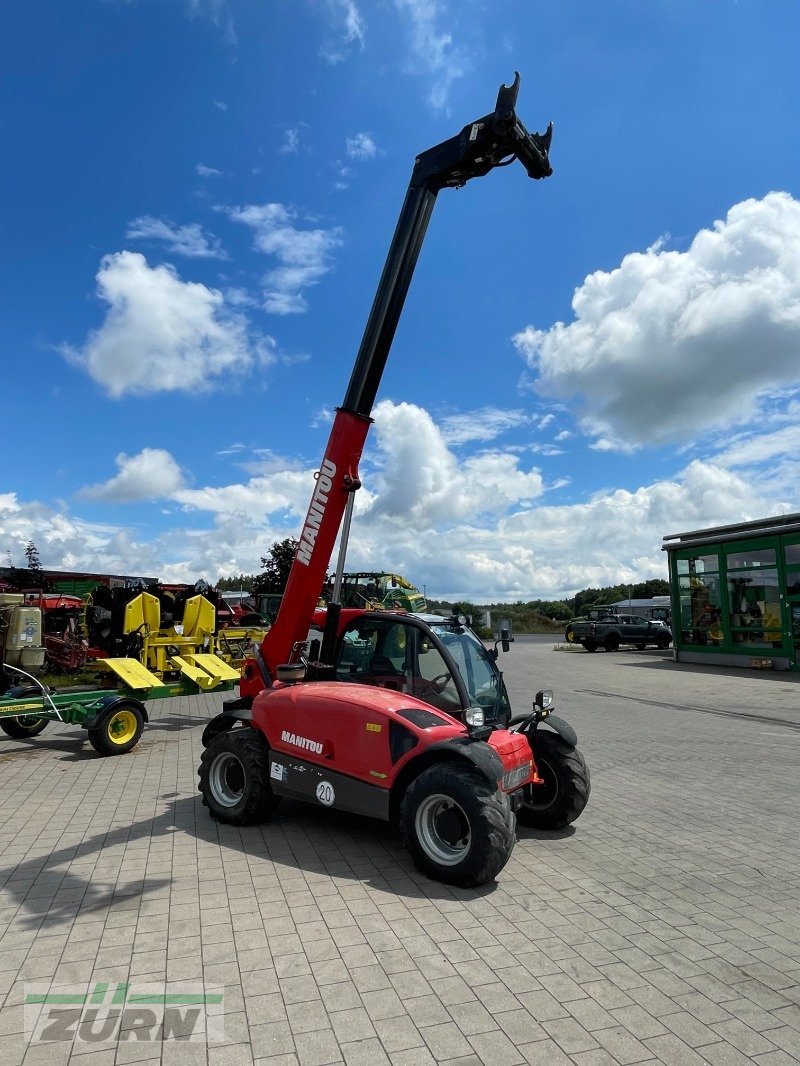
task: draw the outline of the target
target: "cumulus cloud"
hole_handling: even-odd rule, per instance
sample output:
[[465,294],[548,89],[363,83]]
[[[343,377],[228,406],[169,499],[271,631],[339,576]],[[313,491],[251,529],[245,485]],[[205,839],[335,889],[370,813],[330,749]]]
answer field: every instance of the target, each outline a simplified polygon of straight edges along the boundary
[[800,382],[797,353],[800,342],[800,203],[785,192],[771,192],[761,200],[751,199],[733,206],[725,219],[698,233],[686,251],[668,251],[659,242],[645,252],[628,254],[616,270],[591,274],[573,295],[574,322],[559,322],[544,332],[530,325],[514,337],[514,343],[538,375],[534,387],[545,396],[580,399],[585,431],[600,438],[600,447],[615,448],[693,439],[710,431],[754,419],[765,399]]
[[429,101],[436,110],[445,109],[452,84],[470,70],[471,64],[463,49],[454,44],[451,34],[441,30],[439,25],[450,17],[445,5],[435,0],[395,0],[395,5],[399,12],[408,19],[411,33],[411,43],[414,63],[422,68],[431,79],[433,86],[429,95]]
[[258,360],[265,364],[274,360],[274,343],[268,338],[252,343],[248,337],[246,319],[228,309],[221,293],[202,284],[182,281],[169,264],[151,268],[142,254],[125,251],[103,257],[97,277],[98,295],[107,306],[105,321],[98,329],[90,333],[81,349],[64,345],[60,351],[70,361],[83,369],[113,397],[176,390],[190,391],[211,386],[213,380],[246,372]]
[[[518,454],[493,448],[458,464],[428,412],[413,405],[384,401],[375,408],[376,423],[360,467],[365,487],[358,493],[348,559],[349,569],[397,569],[438,597],[487,601],[566,597],[580,589],[666,576],[666,558],[660,547],[664,536],[689,529],[738,522],[797,510],[800,481],[796,460],[798,435],[794,425],[779,426],[762,435],[744,434],[711,458],[695,459],[666,476],[636,487],[605,492],[578,503],[554,503],[537,469],[524,469]],[[22,561],[25,544],[34,539],[46,567],[151,575],[177,581],[214,580],[226,574],[257,571],[260,558],[274,541],[297,535],[314,486],[312,465],[267,453],[253,456],[245,482],[193,488],[170,453],[146,448],[138,456],[117,456],[118,475],[91,491],[107,502],[152,498],[156,489],[173,507],[171,527],[148,538],[121,524],[100,526],[70,515],[65,509],[21,500],[13,493],[0,494],[0,545]],[[780,480],[753,476],[764,466],[782,471]],[[191,523],[180,517],[191,511]]]
[[170,453],[162,449],[146,448],[133,457],[122,453],[116,456],[116,464],[119,469],[118,474],[102,484],[86,487],[80,494],[87,498],[115,502],[137,502],[173,496],[185,483],[179,466]]
[[126,232],[126,238],[133,240],[151,240],[164,241],[169,251],[188,257],[227,259],[227,255],[218,239],[212,235],[207,235],[199,224],[195,223],[179,226],[151,216],[141,216],[131,221]]
[[196,164],[196,172],[199,176],[204,177],[221,176],[223,172],[220,170],[201,163]]
[[373,411],[380,457],[375,483],[377,495],[374,504],[375,512],[396,517],[404,517],[419,529],[460,520],[466,517],[502,513],[511,505],[540,496],[545,489],[539,470],[522,471],[519,467],[519,457],[509,452],[487,452],[470,457],[461,466],[427,411],[412,404],[383,400]]
[[252,229],[255,249],[275,257],[279,265],[264,276],[264,307],[269,312],[282,315],[306,312],[308,306],[303,291],[319,282],[332,268],[332,252],[342,244],[341,229],[301,228],[296,224],[296,212],[279,202],[233,208],[220,208],[233,220],[245,224]]
[[370,134],[364,132],[360,132],[351,137],[346,138],[346,150],[348,157],[361,161],[367,160],[375,158],[378,153],[377,146]]

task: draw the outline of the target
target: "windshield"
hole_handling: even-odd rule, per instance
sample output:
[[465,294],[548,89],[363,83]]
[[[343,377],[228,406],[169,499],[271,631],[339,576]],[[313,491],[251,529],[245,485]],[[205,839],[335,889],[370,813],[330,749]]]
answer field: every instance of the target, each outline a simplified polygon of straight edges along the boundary
[[471,705],[484,708],[487,720],[507,721],[510,716],[510,705],[504,682],[495,662],[483,644],[471,630],[450,625],[432,624],[431,628],[445,646],[457,665],[467,690]]

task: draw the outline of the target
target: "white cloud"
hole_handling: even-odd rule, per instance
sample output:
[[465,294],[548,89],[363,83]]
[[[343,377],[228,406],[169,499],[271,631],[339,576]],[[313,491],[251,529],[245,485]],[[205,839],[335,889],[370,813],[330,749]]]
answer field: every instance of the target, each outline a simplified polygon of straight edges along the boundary
[[212,102],[214,107],[223,112],[225,112],[228,110],[228,106],[225,102],[215,99]]
[[658,243],[643,253],[628,254],[616,270],[589,275],[573,296],[574,321],[568,325],[559,322],[544,332],[528,325],[513,341],[539,375],[534,387],[545,396],[580,398],[585,431],[600,438],[598,446],[616,449],[670,441],[688,442],[711,431],[754,420],[765,401],[800,383],[800,203],[785,192],[772,192],[761,200],[751,199],[735,205],[712,229],[700,231],[685,252],[667,251]]
[[284,131],[284,141],[277,150],[279,154],[295,154],[299,151],[300,135],[300,129],[296,127],[290,128]]
[[361,161],[375,158],[378,153],[377,147],[373,139],[369,133],[364,132],[360,132],[351,137],[346,138],[346,150],[348,157]]
[[381,455],[375,479],[376,497],[374,506],[377,513],[399,517],[421,529],[469,517],[502,513],[511,505],[540,496],[545,489],[540,473],[534,469],[527,472],[520,470],[518,456],[511,453],[489,452],[470,457],[460,466],[428,412],[412,404],[383,400],[373,410],[377,440]]
[[170,265],[151,268],[142,254],[125,251],[103,257],[97,276],[98,294],[107,307],[103,325],[89,334],[82,348],[62,346],[62,355],[83,369],[115,399],[124,395],[206,388],[223,375],[226,380],[247,372],[257,360],[264,364],[275,360],[274,343],[268,338],[250,342],[245,318],[229,310],[221,293],[202,284],[182,281]]
[[435,0],[395,0],[395,5],[399,12],[407,16],[410,22],[412,50],[415,63],[420,66],[431,80],[433,86],[429,95],[429,101],[436,110],[445,109],[452,84],[471,70],[471,64],[463,49],[453,43],[452,35],[439,29],[440,23],[452,18],[444,5]]
[[472,441],[490,441],[512,428],[520,427],[533,419],[522,410],[508,410],[490,407],[486,407],[472,411],[445,416],[439,420],[443,439],[449,444],[462,444]]
[[303,291],[319,282],[332,268],[331,255],[342,242],[340,228],[299,228],[296,224],[296,212],[280,203],[267,203],[236,208],[220,208],[234,220],[248,225],[253,231],[255,249],[275,257],[279,265],[264,276],[264,307],[269,312],[280,315],[306,312],[308,306]]
[[165,242],[169,251],[188,257],[228,259],[227,255],[218,239],[212,235],[207,235],[199,224],[195,223],[182,226],[177,226],[151,216],[142,216],[130,221],[125,238],[133,240],[156,240]]
[[[765,435],[735,441],[713,461],[695,459],[672,475],[634,488],[603,492],[577,504],[552,504],[537,471],[522,469],[518,455],[493,449],[458,464],[427,412],[411,404],[378,403],[375,430],[368,440],[360,470],[365,487],[359,491],[347,564],[350,569],[392,569],[404,574],[433,595],[488,601],[565,597],[580,589],[666,576],[666,555],[660,550],[663,536],[685,530],[742,521],[798,510],[797,432],[791,425]],[[157,449],[145,449],[138,455],[117,457],[118,474],[94,490],[107,502],[129,500],[156,490],[178,508],[170,528],[146,537],[132,527],[94,524],[68,514],[65,508],[21,501],[14,493],[0,494],[0,549],[10,548],[19,566],[27,540],[36,542],[44,566],[160,576],[166,580],[192,581],[257,570],[260,558],[274,542],[297,534],[314,486],[312,465],[264,452],[248,465],[251,475],[244,483],[190,488],[176,458]],[[753,470],[761,463],[783,470],[780,482],[752,477]],[[191,523],[181,523],[180,512],[192,512]]]
[[198,175],[204,177],[220,176],[224,173],[220,170],[201,163],[197,163],[195,168]]
[[170,497],[183,487],[184,481],[180,468],[170,453],[162,449],[146,448],[133,457],[120,452],[115,459],[120,472],[103,484],[87,487],[81,493],[82,497],[113,502],[138,502]]
[[363,50],[366,37],[366,27],[363,17],[355,0],[325,0],[325,5],[328,11],[332,36],[323,41],[319,54],[331,64],[341,63],[353,48]]

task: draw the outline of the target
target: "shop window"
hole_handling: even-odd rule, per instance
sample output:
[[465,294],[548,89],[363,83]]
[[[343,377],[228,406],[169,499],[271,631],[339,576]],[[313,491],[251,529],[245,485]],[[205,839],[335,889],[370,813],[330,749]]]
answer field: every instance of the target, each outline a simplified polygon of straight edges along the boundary
[[713,553],[682,558],[676,560],[677,575],[689,575],[709,573],[715,573],[719,571],[719,561],[717,553]]
[[784,547],[784,556],[786,565],[800,565],[800,543],[794,544],[786,544]]
[[762,549],[752,549],[727,553],[726,562],[728,570],[744,568],[776,567],[776,552],[772,547]]
[[719,574],[707,574],[679,577],[680,613],[680,637],[682,645],[697,646],[719,646],[723,641],[721,590]]
[[731,638],[734,644],[781,647],[782,643],[781,614],[777,569],[764,569],[753,575],[734,572],[728,573],[728,591],[730,607]]
[[791,608],[792,634],[794,647],[796,653],[800,652],[800,605],[792,603]]

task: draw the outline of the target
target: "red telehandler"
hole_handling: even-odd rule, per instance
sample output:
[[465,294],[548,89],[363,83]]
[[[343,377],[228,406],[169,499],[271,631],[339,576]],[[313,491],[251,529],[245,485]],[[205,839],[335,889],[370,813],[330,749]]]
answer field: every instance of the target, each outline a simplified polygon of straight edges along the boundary
[[[531,712],[513,719],[495,649],[487,649],[462,618],[446,619],[397,611],[342,609],[339,595],[354,494],[360,486],[358,468],[378,387],[437,194],[519,158],[531,179],[551,175],[548,155],[552,126],[542,135],[529,133],[515,115],[519,73],[510,87],[500,86],[495,111],[465,126],[461,133],[418,156],[344,401],[336,414],[278,615],[253,659],[245,663],[238,699],[229,701],[205,729],[199,776],[203,801],[215,818],[235,825],[265,821],[284,796],[397,823],[417,866],[432,877],[466,887],[491,881],[508,861],[515,841],[515,815],[528,824],[556,829],[576,820],[589,798],[589,774],[570,725],[551,715],[552,693],[538,693]],[[318,596],[343,521],[334,592],[326,610],[317,609]],[[509,629],[497,641],[508,651]]]

